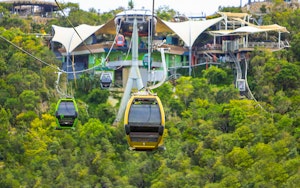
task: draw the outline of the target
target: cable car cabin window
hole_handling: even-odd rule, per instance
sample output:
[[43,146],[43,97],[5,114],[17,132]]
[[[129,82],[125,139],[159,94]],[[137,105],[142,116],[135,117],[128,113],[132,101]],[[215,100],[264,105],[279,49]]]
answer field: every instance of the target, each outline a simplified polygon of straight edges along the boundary
[[118,39],[116,40],[122,41],[123,40],[123,36],[118,36]]
[[110,76],[108,75],[104,75],[101,80],[102,83],[111,83],[112,81]]
[[71,101],[64,101],[60,102],[60,104],[58,108],[57,113],[58,116],[63,115],[66,117],[71,116],[71,117],[76,116],[76,110],[73,102]]
[[128,124],[131,125],[131,124],[138,125],[136,124],[147,125],[161,125],[161,116],[159,106],[156,104],[132,104],[130,108],[128,120]]

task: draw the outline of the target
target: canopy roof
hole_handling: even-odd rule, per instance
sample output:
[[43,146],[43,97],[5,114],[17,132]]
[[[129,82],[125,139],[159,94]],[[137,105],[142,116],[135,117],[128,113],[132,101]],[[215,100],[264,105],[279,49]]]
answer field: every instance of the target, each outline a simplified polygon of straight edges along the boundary
[[226,35],[230,35],[239,34],[237,35],[244,34],[249,34],[263,32],[275,31],[277,32],[288,33],[288,30],[284,27],[280,26],[276,24],[263,26],[256,26],[252,24],[250,25],[252,26],[246,26],[238,28],[234,30],[223,30],[211,31],[209,32],[213,34]]
[[[109,34],[116,35],[116,30],[114,18],[107,23],[103,25],[97,26],[90,26],[85,24],[75,27],[76,31],[72,28],[67,28],[54,25],[52,26],[55,32],[55,34],[52,40],[60,43],[65,47],[67,52],[71,52],[77,47],[85,40],[94,33],[97,34]],[[156,33],[175,33],[184,41],[187,46],[191,47],[199,35],[211,26],[217,23],[224,18],[221,17],[219,18],[202,21],[196,21],[174,22],[169,22],[158,19],[156,27]],[[79,38],[78,33],[80,36]]]
[[288,33],[290,32],[286,29],[287,28],[276,24],[272,24],[274,25],[269,25],[257,26],[258,28],[266,31],[276,31],[284,33]]
[[[288,32],[286,28],[276,24],[264,26],[257,26],[246,21],[245,22],[245,18],[250,15],[246,13],[228,13],[220,12],[221,17],[218,18],[200,21],[171,22],[165,21],[157,18],[156,31],[158,33],[174,33],[183,40],[187,47],[191,47],[194,43],[198,36],[210,27],[227,18],[230,17],[236,21],[240,22],[247,26],[240,27],[234,30],[224,30],[210,31],[211,34],[216,35],[250,34],[252,33],[272,31],[283,32]],[[60,43],[66,48],[66,52],[69,53],[76,49],[79,45],[94,33],[97,35],[102,34],[107,34],[116,35],[117,33],[115,23],[113,18],[105,24],[98,26],[90,26],[85,24],[77,26],[75,29],[71,28],[67,28],[54,25],[52,26],[55,32],[55,34],[52,40]]]
[[161,20],[162,24],[162,26],[158,25],[157,32],[172,32],[176,34],[184,41],[187,46],[191,47],[194,43],[198,36],[211,26],[217,23],[223,19],[223,17],[219,17],[221,18],[210,19],[210,20],[199,21],[195,21],[175,22],[169,22]]
[[247,13],[240,13],[226,12],[219,12],[217,13],[223,16],[234,18],[244,18],[249,17],[252,16]]
[[52,26],[54,30],[55,33],[53,39],[52,37],[52,41],[61,43],[65,48],[67,53],[69,53],[71,52],[82,43],[89,37],[103,26],[104,25],[98,26],[92,26],[84,24],[82,24],[74,28],[70,28],[62,27],[54,25]]

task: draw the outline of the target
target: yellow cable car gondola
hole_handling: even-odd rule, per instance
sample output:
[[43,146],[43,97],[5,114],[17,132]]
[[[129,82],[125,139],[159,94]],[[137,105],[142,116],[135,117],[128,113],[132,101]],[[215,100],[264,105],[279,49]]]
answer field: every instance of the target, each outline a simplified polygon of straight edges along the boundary
[[125,112],[124,117],[124,124],[127,140],[129,145],[131,149],[136,150],[154,150],[163,145],[163,137],[165,122],[165,115],[163,107],[161,102],[158,96],[146,94],[147,95],[132,95],[128,102]]
[[58,126],[57,129],[61,129],[74,128],[76,125],[78,121],[78,108],[75,99],[71,98],[64,98],[59,100],[56,106],[55,117],[56,115],[56,121]]

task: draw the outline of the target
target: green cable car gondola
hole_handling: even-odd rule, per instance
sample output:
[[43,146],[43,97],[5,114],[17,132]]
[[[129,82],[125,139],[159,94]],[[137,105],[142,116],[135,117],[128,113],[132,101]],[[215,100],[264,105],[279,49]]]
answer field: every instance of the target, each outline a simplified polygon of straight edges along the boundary
[[163,143],[163,137],[165,122],[165,115],[162,104],[158,96],[154,95],[133,95],[128,102],[125,112],[124,117],[124,124],[126,135],[127,140],[129,145],[131,149],[136,150],[143,150],[141,151],[150,150],[154,150],[159,148],[157,147],[162,147]]
[[75,99],[71,98],[64,98],[59,100],[56,106],[55,116],[58,127],[56,128],[61,129],[74,128],[76,125],[78,121],[78,110],[77,105]]
[[[149,64],[149,55],[148,54],[144,54],[142,63],[144,68],[148,68]],[[153,59],[151,56],[150,61],[150,68],[152,68],[152,63]]]

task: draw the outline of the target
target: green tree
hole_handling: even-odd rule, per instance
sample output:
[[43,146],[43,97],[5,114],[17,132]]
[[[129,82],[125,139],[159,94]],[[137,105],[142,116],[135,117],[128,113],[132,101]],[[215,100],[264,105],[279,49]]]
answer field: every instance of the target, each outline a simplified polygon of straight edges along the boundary
[[194,92],[193,92],[191,97],[194,98],[198,98],[210,100],[212,103],[214,100],[214,93],[212,88],[209,84],[207,79],[205,78],[193,78],[192,80],[192,84],[194,88]]
[[157,17],[158,17],[163,20],[169,21],[173,19],[173,18],[177,13],[174,9],[170,9],[170,7],[168,6],[163,6],[159,7],[156,11],[156,13]]
[[251,167],[252,163],[254,162],[252,158],[246,149],[243,149],[238,147],[234,147],[232,151],[225,156],[226,162],[229,166],[238,170],[245,170],[250,167]]
[[254,182],[254,186],[271,187],[277,187],[283,185],[283,184],[288,177],[287,173],[286,172],[281,164],[275,162],[271,162],[265,159],[260,160],[256,161],[255,162],[250,169],[252,177],[250,179],[249,177],[249,182]]
[[7,73],[8,68],[7,63],[6,63],[4,58],[2,57],[0,57],[0,75],[3,75]]
[[171,111],[173,114],[173,115],[182,117],[182,113],[185,109],[186,108],[184,103],[178,99],[174,98],[171,98],[170,102],[169,106],[170,104]]
[[[92,109],[96,111],[94,111],[90,112],[91,116],[101,120],[102,122],[106,122],[112,124],[115,119],[115,111],[113,110],[111,105],[106,103],[101,103],[103,104],[99,104],[96,108]],[[91,111],[90,109],[89,111]]]
[[266,10],[266,5],[262,5],[260,8],[260,10],[262,13],[266,13],[267,9]]
[[167,82],[165,83],[160,87],[153,91],[156,92],[163,104],[165,105],[169,104],[171,99],[172,99],[173,92],[172,89],[173,87],[170,82]]
[[235,136],[233,136],[235,139],[236,137],[239,143],[240,147],[244,148],[245,146],[250,145],[253,141],[254,136],[255,138],[254,134],[250,128],[246,125],[243,125],[239,127],[235,130],[235,133],[234,131]]
[[8,135],[10,128],[10,122],[11,115],[10,111],[3,108],[0,108],[0,125],[1,123],[0,129],[0,165],[4,165],[1,162],[2,161],[6,158],[7,152],[8,151],[7,146],[8,148],[7,143],[9,139],[9,133]]
[[290,108],[291,104],[291,100],[287,97],[283,91],[277,91],[275,95],[272,102],[275,109],[276,114],[277,113],[284,114],[288,112]]
[[26,110],[36,110],[37,106],[37,105],[39,98],[40,97],[36,96],[35,92],[31,90],[25,90],[19,95],[21,104],[24,108]]
[[97,25],[101,25],[101,19],[97,13],[95,12],[88,12],[81,10],[72,10],[69,14],[68,18],[73,25],[76,26],[80,25],[80,24]]
[[247,117],[246,113],[246,109],[243,107],[246,107],[247,103],[249,103],[249,101],[247,101],[231,100],[229,104],[225,104],[223,108],[222,119],[223,121],[221,129],[225,132],[230,132],[234,130],[235,130],[236,125],[241,122]]
[[284,63],[281,67],[279,72],[276,75],[274,79],[275,83],[274,83],[277,89],[277,90],[281,90],[286,91],[295,89],[299,88],[300,80],[300,71],[299,66],[296,65],[291,63]]
[[186,106],[186,108],[191,100],[190,97],[194,90],[194,88],[191,81],[191,77],[180,77],[177,81],[176,89],[175,94],[183,101]]
[[276,161],[276,154],[273,149],[271,145],[263,143],[259,142],[261,143],[258,143],[252,147],[250,152],[251,154],[251,155],[255,161],[263,160],[270,161],[268,162]]
[[238,99],[239,95],[239,93],[238,89],[235,88],[234,85],[229,85],[231,86],[227,86],[220,88],[216,95],[216,102],[219,103],[227,103],[231,100],[233,100]]
[[241,183],[239,178],[242,176],[240,172],[231,172],[229,175],[229,173],[223,178],[222,179],[220,183],[220,187],[231,187],[233,188],[238,187],[242,187],[242,183]]
[[227,73],[223,70],[215,66],[211,66],[209,69],[205,70],[203,74],[204,78],[206,78],[207,79],[209,84],[211,84],[222,85],[226,83]]
[[94,104],[98,104],[105,103],[107,100],[109,96],[109,91],[107,90],[102,90],[99,88],[95,88],[97,89],[93,89],[88,95],[87,98],[87,102]]
[[7,81],[3,79],[0,79],[0,104],[3,105],[4,105],[8,98],[13,96],[17,96],[16,95],[15,87],[12,85],[7,83]]
[[134,8],[134,4],[132,0],[130,0],[128,3],[128,5],[129,9],[133,9]]
[[22,28],[23,31],[26,32],[30,33],[31,29],[30,22],[24,19],[20,19],[18,15],[11,14],[6,11],[5,11],[3,16],[0,20],[0,26],[7,28],[5,29],[16,28]]

